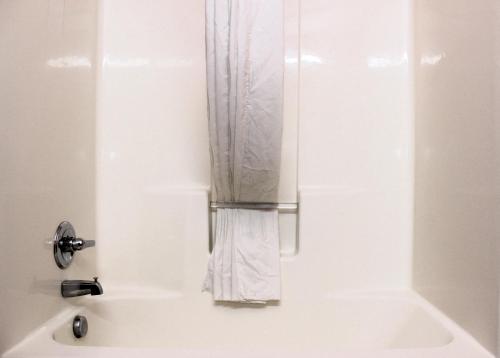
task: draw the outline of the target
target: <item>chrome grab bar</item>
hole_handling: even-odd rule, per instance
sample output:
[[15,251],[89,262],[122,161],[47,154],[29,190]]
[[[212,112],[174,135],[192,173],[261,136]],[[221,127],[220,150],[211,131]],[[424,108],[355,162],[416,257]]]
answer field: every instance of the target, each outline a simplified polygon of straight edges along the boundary
[[211,202],[209,207],[211,211],[215,211],[218,209],[228,208],[233,209],[239,209],[262,210],[273,210],[277,209],[281,213],[297,213],[298,209],[298,203],[275,203],[237,202]]

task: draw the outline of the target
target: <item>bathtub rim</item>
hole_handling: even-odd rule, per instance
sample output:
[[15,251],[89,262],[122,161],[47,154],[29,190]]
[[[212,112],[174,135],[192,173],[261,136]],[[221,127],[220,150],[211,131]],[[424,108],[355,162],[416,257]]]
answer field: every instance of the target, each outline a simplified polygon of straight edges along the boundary
[[[494,356],[483,347],[470,335],[431,303],[414,291],[410,290],[378,290],[376,291],[348,291],[328,294],[323,297],[324,300],[342,299],[351,300],[395,300],[412,304],[418,306],[447,331],[451,337],[448,343],[440,346],[411,348],[396,348],[361,350],[339,349],[314,351],[316,356],[340,357],[353,358],[368,357],[376,353],[377,357],[403,357],[414,358],[421,357],[424,353],[426,358],[442,357],[459,358],[494,358]],[[92,298],[85,298],[75,300],[74,305],[63,310],[26,336],[23,340],[7,351],[2,354],[1,358],[54,357],[117,357],[121,356],[134,357],[165,357],[166,353],[172,353],[171,357],[203,357],[207,350],[161,348],[128,347],[110,346],[75,346],[56,341],[54,337],[54,332],[71,318],[81,312],[94,303]],[[106,296],[99,297],[100,301],[131,300],[129,299],[154,300],[180,298],[184,296],[181,292],[156,289],[144,289],[133,294],[127,288],[116,290],[108,290]],[[282,356],[285,351],[279,350],[267,349],[261,353],[266,357]],[[238,350],[238,357],[250,357],[261,356],[259,352],[246,352]],[[224,357],[232,357],[236,351],[231,349],[225,349],[217,356]],[[286,351],[287,356],[305,356],[290,354]],[[314,352],[308,350],[308,355]]]

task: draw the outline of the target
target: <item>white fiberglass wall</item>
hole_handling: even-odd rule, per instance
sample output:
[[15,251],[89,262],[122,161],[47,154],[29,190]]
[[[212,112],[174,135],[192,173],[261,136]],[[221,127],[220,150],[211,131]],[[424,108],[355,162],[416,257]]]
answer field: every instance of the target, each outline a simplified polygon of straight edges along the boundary
[[500,160],[499,149],[500,131],[499,68],[498,43],[500,32],[500,3],[495,0],[468,1],[416,0],[416,141],[414,285],[417,290],[467,330],[492,352],[496,352],[498,316],[498,259],[496,247],[500,231]]
[[[304,1],[286,0],[286,19],[285,132],[281,196],[283,201],[293,201],[300,190],[300,249],[298,255],[284,261],[284,273],[290,266],[298,285],[309,279],[302,265],[311,265],[323,270],[316,286],[325,292],[338,289],[399,288],[410,286],[411,258],[411,154],[412,142],[409,79],[409,2],[392,0],[374,2],[367,0]],[[169,1],[105,0],[101,3],[100,31],[102,71],[99,76],[97,151],[99,266],[107,285],[177,290],[188,284],[199,287],[206,266],[208,217],[206,193],[210,186],[205,82],[204,21],[204,0]],[[201,257],[197,260],[189,256],[199,248]],[[300,49],[299,43],[299,11],[301,19]]]
[[71,220],[78,234],[89,239],[95,239],[95,63],[97,12],[97,2],[93,0],[0,0],[0,264],[0,354],[69,304],[60,294],[60,281],[65,278],[88,279],[95,275],[95,249],[89,249],[79,253],[70,267],[62,272],[55,264],[51,240],[60,221]]

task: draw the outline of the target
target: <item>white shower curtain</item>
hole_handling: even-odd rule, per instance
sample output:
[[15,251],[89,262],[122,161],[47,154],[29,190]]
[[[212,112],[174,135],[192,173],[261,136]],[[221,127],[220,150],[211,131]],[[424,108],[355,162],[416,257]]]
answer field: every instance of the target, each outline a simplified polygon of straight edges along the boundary
[[[282,125],[283,75],[283,0],[206,0],[207,77],[209,112],[209,128],[214,190],[214,199],[223,202],[276,202],[278,194]],[[261,301],[276,300],[280,298],[279,248],[278,217],[276,210],[261,211],[242,209],[218,209],[215,245],[210,261],[204,288],[212,292],[215,300],[234,301]]]

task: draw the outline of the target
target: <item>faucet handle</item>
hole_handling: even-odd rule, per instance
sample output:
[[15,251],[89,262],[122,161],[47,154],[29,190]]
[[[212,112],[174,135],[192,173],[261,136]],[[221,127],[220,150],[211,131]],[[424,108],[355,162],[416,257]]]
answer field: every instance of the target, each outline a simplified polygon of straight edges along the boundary
[[95,245],[95,241],[93,240],[85,240],[81,238],[72,238],[70,242],[71,248],[75,251],[76,251],[82,250],[89,247],[94,247]]
[[64,221],[58,227],[54,236],[53,252],[56,263],[59,268],[63,269],[69,266],[72,261],[75,252],[91,247],[95,246],[95,240],[85,240],[76,236],[75,231],[71,223]]

